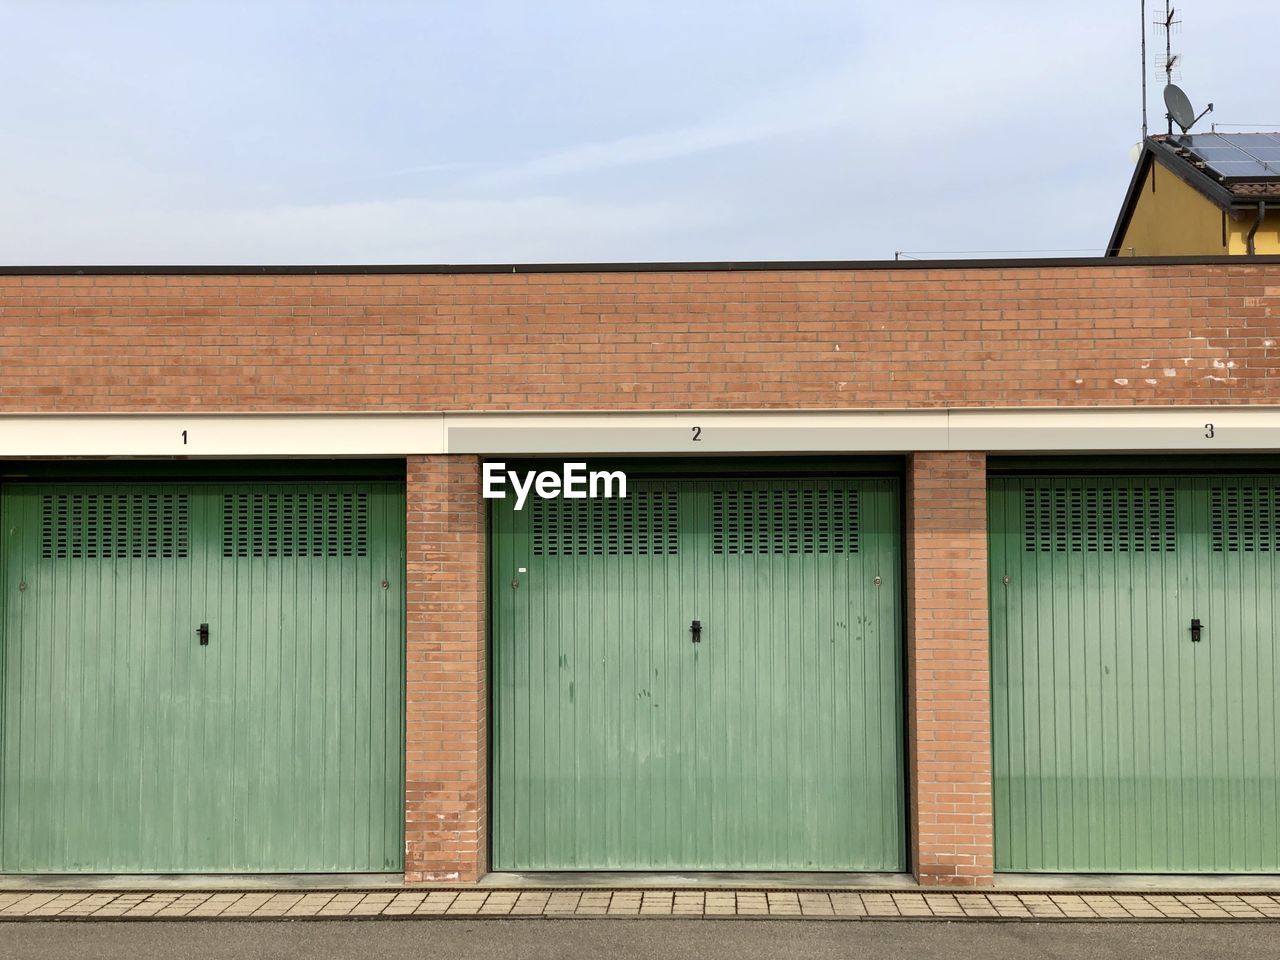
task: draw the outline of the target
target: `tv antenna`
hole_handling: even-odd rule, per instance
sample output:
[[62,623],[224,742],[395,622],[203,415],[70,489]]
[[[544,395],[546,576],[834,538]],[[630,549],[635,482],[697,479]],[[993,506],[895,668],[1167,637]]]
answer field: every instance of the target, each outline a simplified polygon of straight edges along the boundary
[[1147,19],[1146,8],[1147,4],[1146,0],[1141,0],[1141,51],[1142,67],[1141,71],[1142,85],[1142,139],[1144,143],[1147,138],[1148,132],[1147,99],[1147,40],[1146,33]]
[[[1214,103],[1209,103],[1205,110],[1197,115],[1186,93],[1174,83],[1175,79],[1181,79],[1181,55],[1172,51],[1172,35],[1181,28],[1182,21],[1177,18],[1177,12],[1170,0],[1165,0],[1165,9],[1163,18],[1154,21],[1153,26],[1164,34],[1165,50],[1163,57],[1157,57],[1157,73],[1163,73],[1165,84],[1163,95],[1168,126],[1168,134],[1172,137],[1174,124],[1185,134],[1206,114],[1214,110]],[[1147,132],[1146,97],[1146,37],[1145,0],[1143,0],[1143,37],[1142,42],[1144,67],[1143,76],[1143,132],[1145,140]]]

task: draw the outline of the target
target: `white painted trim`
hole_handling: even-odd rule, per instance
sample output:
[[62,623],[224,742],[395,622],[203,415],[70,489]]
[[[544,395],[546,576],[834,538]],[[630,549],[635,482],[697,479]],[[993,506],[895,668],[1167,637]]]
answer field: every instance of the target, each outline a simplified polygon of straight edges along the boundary
[[339,456],[344,457],[402,456],[406,453],[444,453],[443,417],[439,414],[410,415],[326,414],[268,415],[200,414],[61,415],[0,415],[0,457],[190,457],[194,458]]
[[689,455],[770,453],[891,452],[947,448],[947,415],[945,411],[809,412],[761,413],[632,413],[524,415],[448,415],[445,422],[447,452],[515,455],[522,454],[685,454]]
[[1227,453],[1235,451],[1280,451],[1280,410],[1273,408],[1188,407],[1184,408],[1070,409],[1013,411],[955,410],[949,414],[949,449],[1010,453],[1073,452]]
[[[637,454],[820,453],[900,453],[935,450],[983,451],[1001,453],[1084,452],[1227,452],[1280,450],[1280,409],[1255,407],[980,409],[904,411],[649,414],[645,413],[573,414],[446,415],[445,423],[447,452],[497,455],[591,453]],[[692,427],[701,425],[700,441],[693,441]]]
[[[668,455],[898,453],[933,450],[972,450],[998,453],[1177,452],[1226,453],[1242,451],[1280,451],[1280,407],[1243,406],[1132,407],[836,411],[511,413],[87,414],[0,414],[0,457],[369,457],[445,453],[515,456],[521,455],[656,454]],[[1206,436],[1208,423],[1214,424],[1213,438]]]

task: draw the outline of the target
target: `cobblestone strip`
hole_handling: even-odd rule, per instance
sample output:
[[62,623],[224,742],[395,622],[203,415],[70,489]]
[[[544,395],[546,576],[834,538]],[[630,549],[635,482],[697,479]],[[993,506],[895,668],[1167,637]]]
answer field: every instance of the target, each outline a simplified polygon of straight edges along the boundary
[[640,907],[640,915],[672,915],[673,909],[674,891],[644,891]]
[[415,910],[415,914],[422,915],[444,915],[457,897],[457,893],[449,891],[433,891],[428,893],[424,900]]
[[707,912],[706,894],[700,891],[675,891],[672,912],[674,916],[700,916]]
[[879,919],[1124,920],[1280,920],[1280,894],[1053,894],[914,892],[671,890],[418,890],[335,891],[278,891],[248,892],[134,892],[0,893],[0,920],[27,918],[182,918],[267,919],[435,916],[492,917],[646,916],[651,917],[746,917]]
[[799,895],[793,892],[767,892],[768,911],[770,916],[797,916],[801,914]]
[[835,915],[843,917],[865,917],[867,913],[861,896],[856,893],[845,893],[832,893],[830,897]]
[[581,894],[574,911],[575,915],[602,915],[607,913],[612,896],[611,892],[589,891]]
[[581,893],[574,891],[554,891],[550,895],[544,912],[549,915],[573,915],[579,906]]
[[799,903],[802,916],[809,917],[829,917],[834,916],[834,909],[829,895],[825,893],[800,893],[799,898]]
[[209,898],[210,894],[206,893],[188,893],[180,896],[166,906],[161,908],[155,915],[161,917],[181,917],[188,916],[192,911],[200,906]]
[[39,917],[52,917],[62,913],[66,910],[73,908],[87,898],[87,894],[79,893],[77,894],[61,894],[29,911],[28,916]]
[[1082,919],[1087,918],[1091,919],[1098,916],[1081,896],[1069,895],[1053,895],[1050,899],[1062,912],[1068,918]]
[[1147,898],[1136,895],[1118,895],[1113,899],[1131,916],[1138,919],[1162,919],[1165,915]]
[[987,901],[1000,918],[1031,918],[1032,914],[1028,906],[1016,895],[1004,895],[992,894],[987,896]]
[[1260,895],[1244,896],[1243,901],[1254,907],[1264,916],[1270,918],[1280,918],[1280,897],[1271,897]]
[[1191,910],[1195,917],[1201,919],[1225,919],[1231,917],[1229,913],[1206,896],[1200,895],[1187,895],[1178,897],[1179,903]]
[[966,918],[991,918],[999,916],[998,912],[986,895],[977,894],[956,894],[956,900]]
[[289,893],[291,894],[276,894],[258,907],[253,913],[253,917],[282,917],[304,898],[302,894]]
[[732,892],[716,891],[707,891],[704,897],[704,916],[735,916],[739,911],[739,900],[738,895]]
[[548,892],[542,891],[538,892],[527,892],[521,893],[511,911],[511,915],[528,916],[539,915],[546,912],[551,896]]
[[904,893],[900,894],[893,894],[893,901],[902,917],[927,918],[932,916],[932,911],[923,895],[914,893]]
[[62,916],[74,917],[81,917],[94,915],[98,911],[108,906],[117,899],[118,894],[108,893],[91,894],[73,907],[63,911]]
[[306,894],[286,912],[287,917],[298,917],[315,916],[335,897],[333,893]]
[[1234,918],[1251,919],[1260,919],[1263,915],[1239,896],[1229,895],[1216,895],[1209,897],[1211,901]]
[[866,914],[870,917],[896,917],[901,915],[891,894],[868,894],[861,895]]
[[489,894],[479,913],[486,915],[506,915],[510,913],[518,901],[519,893],[507,891],[498,891]]
[[154,893],[145,896],[127,911],[124,915],[131,918],[144,917],[154,917],[179,899],[180,894],[174,893]]
[[114,898],[93,914],[94,917],[107,919],[126,915],[138,904],[147,899],[147,894],[123,894]]
[[246,917],[251,915],[272,897],[270,893],[253,893],[242,895],[223,912],[220,916],[231,917]]
[[934,916],[948,918],[964,918],[964,912],[954,896],[949,894],[925,894],[924,898]]
[[186,915],[190,918],[204,918],[220,916],[241,899],[242,894],[236,893],[217,893],[210,896],[202,903],[194,908]]
[[612,894],[607,911],[609,915],[621,915],[628,916],[640,914],[642,900],[642,894],[634,891],[619,891]]
[[38,909],[56,898],[57,894],[28,894],[21,897],[0,909],[0,916],[15,917],[25,916],[33,910]]
[[445,915],[474,915],[478,914],[489,894],[485,892],[465,891],[460,892],[448,909]]
[[316,912],[315,916],[330,918],[348,916],[356,904],[362,899],[362,895],[350,893],[337,893],[330,899]]
[[380,915],[390,904],[395,898],[396,894],[389,892],[366,893],[351,909],[349,915],[354,916],[373,916]]
[[413,914],[424,901],[427,895],[426,890],[417,892],[397,894],[383,909],[382,915],[391,916],[403,916]]
[[1150,895],[1143,898],[1148,904],[1160,911],[1164,917],[1174,919],[1195,919],[1195,913],[1192,909],[1181,902],[1176,896],[1168,895]]

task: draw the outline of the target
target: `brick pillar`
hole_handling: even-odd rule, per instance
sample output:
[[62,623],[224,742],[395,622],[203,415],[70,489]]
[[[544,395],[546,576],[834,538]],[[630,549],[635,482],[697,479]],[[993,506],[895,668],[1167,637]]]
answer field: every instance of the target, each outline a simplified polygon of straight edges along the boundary
[[472,881],[487,872],[486,526],[477,456],[411,456],[407,462],[407,621],[405,882]]
[[908,722],[911,792],[912,869],[921,885],[984,886],[993,883],[993,839],[986,513],[987,503],[985,453],[929,452],[912,455],[908,466],[906,511]]

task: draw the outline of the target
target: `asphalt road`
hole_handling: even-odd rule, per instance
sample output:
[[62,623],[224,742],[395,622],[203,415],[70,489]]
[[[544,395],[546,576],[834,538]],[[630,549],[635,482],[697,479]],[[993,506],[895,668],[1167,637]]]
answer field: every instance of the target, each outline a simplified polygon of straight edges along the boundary
[[0,924],[0,957],[4,960],[127,960],[288,960],[427,959],[556,960],[581,957],[596,960],[695,958],[738,960],[832,960],[836,958],[982,960],[1009,958],[1168,960],[1280,958],[1280,928],[1273,924],[1234,923],[1094,924],[1090,923],[870,922],[651,920],[413,920],[399,921],[211,922],[29,922]]

